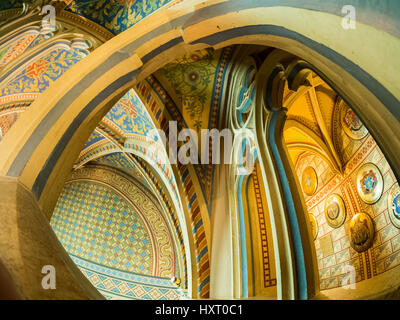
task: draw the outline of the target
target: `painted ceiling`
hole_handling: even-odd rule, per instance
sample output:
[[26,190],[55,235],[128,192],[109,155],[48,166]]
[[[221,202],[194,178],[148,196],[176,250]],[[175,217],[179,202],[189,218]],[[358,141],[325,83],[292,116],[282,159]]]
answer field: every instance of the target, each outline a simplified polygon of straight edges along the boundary
[[308,85],[299,89],[297,93],[288,93],[285,98],[285,105],[288,109],[287,118],[284,129],[284,137],[291,159],[296,168],[305,162],[311,157],[313,158],[318,157],[328,169],[324,171],[329,177],[336,173],[341,175],[345,172],[347,165],[355,151],[364,143],[366,137],[359,139],[352,139],[346,134],[342,124],[343,110],[348,110],[357,122],[358,118],[355,114],[339,96],[319,77],[315,74],[311,73],[308,78]]
[[[96,129],[92,134],[82,151],[76,163],[76,167],[80,167],[90,161],[102,162],[129,173],[138,178],[145,186],[149,187],[148,179],[137,169],[137,165],[132,159],[133,155],[139,156],[152,164],[159,178],[173,194],[177,197],[177,186],[170,165],[157,162],[157,157],[152,147],[156,141],[162,141],[158,135],[150,134],[152,130],[156,128],[145,106],[134,90],[129,90],[119,101],[106,115],[101,121]],[[165,156],[165,150],[162,148],[156,148],[157,152]]]
[[41,93],[53,82],[62,74],[66,71],[74,64],[79,61],[84,57],[79,49],[66,50],[62,49],[56,49],[40,59],[26,66],[25,70],[22,70],[21,74],[5,85],[7,86],[1,90],[0,94],[3,99],[7,96],[21,94],[25,95],[35,93]]
[[[140,282],[140,289],[135,289],[136,284],[125,282],[121,288],[121,276],[110,276],[109,271],[117,269],[120,274],[130,278],[139,274],[151,282],[153,277],[173,275],[170,273],[147,273],[156,263],[154,257],[160,257],[160,253],[150,254],[150,248],[142,248],[132,254],[130,261],[124,261],[118,252],[119,246],[103,246],[109,239],[99,233],[100,228],[107,230],[111,228],[104,215],[110,212],[111,191],[118,194],[114,188],[88,178],[70,182],[60,200],[65,204],[59,204],[53,216],[55,231],[75,262],[98,289],[107,297],[121,296],[125,297],[148,298],[173,296],[171,285],[160,279],[165,290],[154,291],[151,286],[146,287]],[[142,189],[157,196],[160,202],[157,210],[167,211],[175,222],[184,210],[173,206],[179,197],[178,187],[170,165],[158,164],[149,147],[154,141],[145,140],[146,133],[155,128],[152,117],[157,118],[157,114],[149,114],[146,109],[150,107],[148,98],[139,96],[134,89],[128,91],[101,121],[86,143],[74,167],[75,173],[93,166],[102,166],[110,170],[114,168],[126,173],[141,185]],[[223,79],[232,51],[232,47],[217,51],[207,50],[191,53],[169,64],[152,76],[153,82],[147,82],[164,103],[162,108],[181,124],[179,129],[188,128],[197,130],[216,127],[218,112],[222,95]],[[5,133],[17,117],[15,112],[11,118],[5,113],[15,110],[20,103],[34,100],[66,71],[86,56],[93,48],[82,48],[69,41],[30,57],[33,48],[45,42],[53,44],[54,35],[39,35],[35,33],[2,48],[0,60],[7,69],[20,54],[27,62],[13,76],[2,83],[0,98],[0,123],[5,122],[1,127]],[[126,1],[72,1],[66,10],[75,13],[100,24],[116,35],[170,1],[131,1],[129,9]],[[197,165],[191,181],[197,177],[207,205],[211,207],[212,181],[212,166]],[[118,198],[118,216],[112,224],[114,245],[118,240],[127,242],[122,225],[140,225],[140,222],[125,221],[124,210],[128,212],[126,199]],[[193,232],[201,235],[204,231],[203,222],[199,221]],[[196,208],[192,203],[198,195],[192,193],[189,206]],[[146,235],[142,227],[137,231],[147,239],[151,232]],[[87,241],[82,237],[85,232],[91,234],[91,240]],[[19,111],[25,110],[30,104],[26,103]],[[93,201],[101,194],[98,205]],[[158,229],[152,236],[161,235]],[[199,252],[205,252],[206,248],[200,247]],[[154,292],[153,296],[141,291]],[[177,224],[178,231],[184,226]],[[153,244],[158,243],[163,239],[157,239]],[[131,210],[128,215],[137,213]],[[84,219],[79,215],[84,212]],[[135,261],[131,260],[139,255]]]
[[84,17],[104,27],[114,34],[118,34],[126,30],[136,23],[163,6],[169,3],[172,0],[73,0],[68,5],[65,10],[69,11]]
[[[195,130],[199,133],[201,128],[212,128],[216,126],[218,110],[221,96],[223,75],[226,69],[231,50],[227,49],[215,51],[211,49],[190,53],[169,64],[152,76],[154,80],[164,93],[168,96],[172,103],[166,105],[171,115],[183,124],[183,128],[190,128]],[[139,153],[145,154],[143,144],[129,142],[129,146],[123,145],[129,138],[143,136],[154,127],[143,105],[136,95],[129,91],[104,118],[98,128],[105,138],[91,136],[82,153],[78,165],[112,152],[119,152],[123,149],[136,148]],[[36,99],[45,89],[74,64],[82,59],[88,52],[79,48],[57,48],[36,58],[24,67],[18,75],[5,82],[1,92],[0,105],[7,107],[8,101],[24,101]],[[170,1],[166,0],[153,0],[133,1],[78,0],[74,1],[64,1],[66,10],[91,20],[117,35]],[[204,197],[210,207],[212,187],[212,165],[197,165],[195,167]],[[25,47],[34,46],[44,40],[43,35],[35,35]],[[169,181],[172,177],[169,169],[160,168],[162,172],[167,172],[165,179]],[[3,48],[2,53],[4,58],[12,48]],[[9,6],[14,7],[18,6],[19,1],[12,1]],[[20,51],[22,44],[18,43],[16,49]],[[172,189],[177,190],[176,186],[171,186]],[[86,151],[92,152],[90,156]]]
[[100,157],[91,162],[94,164],[105,165],[116,168],[122,171],[127,173],[142,184],[145,187],[149,190],[152,190],[148,183],[143,174],[138,168],[132,161],[126,153],[122,152],[116,152],[114,153],[108,154]]
[[211,104],[213,97],[216,73],[222,50],[215,51],[211,50],[205,50],[196,52],[184,56],[167,65],[155,73],[155,76],[173,100],[179,111],[182,115],[188,127],[197,131],[203,128],[208,128],[210,114]]
[[28,30],[15,38],[8,41],[0,45],[0,69],[13,59],[17,57],[22,54],[26,50],[35,47],[39,43],[39,39],[44,38],[40,35],[38,30],[30,29],[32,30]]
[[[76,14],[92,21],[103,27],[115,35],[120,33],[126,30],[144,18],[173,0],[62,0],[65,6],[64,10]],[[23,3],[30,4],[38,3],[38,5],[42,5],[36,0],[9,0],[0,2],[0,11],[3,10],[14,9],[23,7]]]
[[149,233],[143,220],[124,198],[110,188],[101,184],[85,181],[68,184],[63,191],[53,216],[53,228],[61,242],[66,248],[70,254],[117,269],[150,275],[153,271],[153,250]]
[[[96,130],[92,133],[84,147],[77,162],[80,166],[89,161],[97,158],[106,154],[123,152],[126,140],[133,141],[137,140],[146,142],[146,138],[149,132],[155,128],[155,127],[144,105],[137,95],[134,90],[129,90],[107,114],[101,121]],[[129,161],[119,159],[118,164],[126,163]]]
[[135,92],[133,90],[129,90],[107,114],[102,121],[112,127],[124,137],[133,137],[137,135],[144,137],[155,127],[151,119],[146,110],[146,108]]
[[0,4],[0,11],[3,10],[5,10],[17,8],[22,8],[24,2],[28,2],[29,1],[19,0],[10,0],[6,1],[1,1]]
[[106,139],[105,136],[104,136],[96,130],[90,135],[90,136],[83,149],[84,150],[94,145],[96,145],[105,140]]
[[[149,81],[151,87],[163,100],[165,107],[177,122],[182,124],[182,128],[194,129],[200,138],[201,129],[212,129],[217,127],[218,116],[220,107],[225,73],[231,57],[232,51],[231,46],[220,50],[207,49],[190,53],[168,64],[153,74],[151,81]],[[212,175],[213,165],[204,165],[200,164],[194,166],[204,197],[210,210],[211,205],[212,183]],[[201,141],[199,141],[199,150],[201,150]]]
[[[89,54],[89,51],[81,47],[78,41],[55,41],[49,48],[42,50],[36,55],[25,60],[17,69],[10,73],[9,70],[5,70],[0,80],[0,106],[12,101],[32,100],[38,97],[40,93],[46,89],[70,68]],[[51,38],[52,34],[41,35],[36,31],[29,30],[16,39],[9,43],[3,44],[0,48],[2,54],[0,57],[0,69],[5,68],[7,63],[16,58],[24,52],[33,48],[46,39]]]
[[296,92],[293,92],[286,95],[287,119],[284,130],[284,138],[294,165],[296,164],[299,158],[303,153],[308,152],[316,153],[329,163],[334,170],[340,171],[344,165],[338,155],[338,151],[334,146],[334,141],[336,137],[336,133],[333,129],[333,117],[335,108],[338,102],[338,97],[334,91],[319,77],[315,74],[311,73],[308,78],[308,85],[301,88]]
[[[366,279],[367,270],[376,270],[368,278],[378,276],[398,264],[400,243],[399,230],[395,228],[387,214],[391,204],[387,202],[391,187],[397,184],[396,178],[382,151],[354,111],[325,84],[321,83],[317,86],[304,88],[301,98],[295,98],[290,106],[289,121],[284,133],[292,159],[296,162],[295,169],[298,179],[302,186],[307,211],[315,222],[314,229],[315,246],[320,279],[319,283],[321,291],[340,287],[341,275],[340,271],[343,265],[353,265],[356,283]],[[351,235],[347,235],[352,218],[361,211],[369,215],[375,226],[373,248],[362,253],[371,257],[367,264],[358,261],[359,252],[353,249]],[[362,199],[362,193],[357,187],[361,166],[373,163],[382,177],[382,193],[376,203],[368,203]],[[345,208],[342,224],[336,227],[330,224],[327,215],[326,206],[332,194],[342,199]],[[339,171],[331,165],[333,158],[327,160],[323,158],[328,154],[329,143],[333,144],[333,149],[337,154],[343,170]],[[310,167],[315,171],[315,179],[307,172]],[[315,191],[305,192],[311,184]],[[299,111],[304,108],[303,116]],[[293,118],[299,122],[293,123]],[[296,141],[297,147],[292,147]],[[311,151],[311,146],[316,148]]]
[[[101,293],[108,295],[118,295],[127,298],[137,298],[146,299],[143,294],[152,289],[158,282],[167,286],[158,293],[160,299],[173,287],[168,282],[171,276],[179,273],[179,266],[171,234],[162,213],[153,201],[139,185],[121,175],[117,171],[99,166],[90,166],[75,171],[65,186],[59,199],[51,220],[52,227],[60,241],[70,255]],[[150,289],[144,290],[142,285],[147,285]],[[132,278],[136,281],[126,281]],[[125,285],[119,285],[123,280]],[[141,288],[136,288],[139,284]]]

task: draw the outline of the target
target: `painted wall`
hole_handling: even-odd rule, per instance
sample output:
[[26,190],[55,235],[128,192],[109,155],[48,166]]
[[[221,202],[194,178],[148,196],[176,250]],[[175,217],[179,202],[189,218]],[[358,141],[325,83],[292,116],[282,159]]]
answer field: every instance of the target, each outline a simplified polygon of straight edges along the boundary
[[[55,40],[53,32],[45,32],[35,25],[29,25],[11,36],[6,35],[0,39],[0,71],[2,71],[0,78],[0,127],[4,136],[17,119],[19,117],[19,113],[25,111],[30,104],[46,89],[69,69],[73,65],[84,58],[89,54],[88,45],[85,41],[79,40]],[[43,45],[47,40],[47,46],[37,49],[38,45]],[[60,36],[60,32],[56,31],[57,36]]]
[[106,28],[113,33],[116,34],[120,33],[129,28],[145,17],[161,7],[169,3],[172,0],[144,0],[140,1],[132,0],[121,0],[113,1],[101,0],[97,1],[85,0],[72,0],[66,9],[66,10],[82,16],[93,21]]
[[[343,175],[333,172],[326,162],[316,155],[310,152],[303,153],[299,158],[296,165],[296,171],[300,180],[304,169],[310,165],[316,170],[318,178],[318,189],[313,196],[305,195],[306,203],[308,210],[316,219],[318,227],[318,233],[315,244],[317,254],[320,280],[320,289],[323,290],[340,287],[345,274],[343,267],[347,265],[354,266],[356,271],[356,281],[358,282],[372,278],[391,269],[400,264],[400,230],[394,227],[390,220],[388,213],[388,191],[396,182],[394,174],[384,156],[374,140],[369,134],[363,139],[358,141],[350,139],[339,126],[337,133],[337,137],[340,142],[340,153],[345,160],[346,164],[345,170]],[[373,163],[378,167],[384,178],[384,192],[377,204],[369,205],[363,202],[357,193],[356,180],[357,171],[364,163]],[[352,217],[359,212],[367,212],[373,219],[375,226],[375,236],[373,246],[366,252],[358,253],[350,246],[349,237],[349,223]],[[326,222],[324,212],[325,200],[333,193],[340,195],[344,201],[347,209],[347,216],[344,225],[337,229],[331,228]],[[326,256],[321,246],[321,238],[328,239],[333,248],[333,253]]]

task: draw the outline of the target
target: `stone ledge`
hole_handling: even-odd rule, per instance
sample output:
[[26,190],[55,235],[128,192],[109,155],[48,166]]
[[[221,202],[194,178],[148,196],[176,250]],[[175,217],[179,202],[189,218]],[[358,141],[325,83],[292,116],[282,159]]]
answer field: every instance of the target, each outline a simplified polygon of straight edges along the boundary
[[[69,299],[104,299],[100,293],[94,288],[73,262],[58,240],[47,220],[31,194],[16,178],[0,177],[0,224],[0,256],[5,269],[3,274],[8,273],[14,283],[17,292],[22,299],[34,299],[43,300],[52,299],[56,300]],[[41,283],[45,274],[40,273],[44,265],[51,265],[55,267],[56,273],[56,289],[44,290]]]

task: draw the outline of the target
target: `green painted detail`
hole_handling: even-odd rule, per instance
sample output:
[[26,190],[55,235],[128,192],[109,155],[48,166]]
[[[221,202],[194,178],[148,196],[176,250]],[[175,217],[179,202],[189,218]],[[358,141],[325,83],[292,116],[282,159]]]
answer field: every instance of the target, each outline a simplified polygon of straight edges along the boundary
[[10,48],[10,46],[3,48],[0,52],[0,62],[1,60],[6,54]]
[[191,55],[187,55],[165,66],[158,74],[163,85],[167,82],[172,88],[182,108],[183,115],[189,126],[199,131],[204,126],[208,126],[207,122],[210,108],[210,102],[213,90],[214,79],[220,53],[216,55],[212,49],[209,49],[204,51],[195,53]]

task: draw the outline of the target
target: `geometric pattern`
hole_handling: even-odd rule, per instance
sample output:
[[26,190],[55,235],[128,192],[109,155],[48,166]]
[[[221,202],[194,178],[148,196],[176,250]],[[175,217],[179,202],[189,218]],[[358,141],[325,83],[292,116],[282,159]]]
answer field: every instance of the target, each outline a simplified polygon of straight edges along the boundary
[[[178,239],[177,240],[180,246],[181,260],[183,263],[183,272],[182,279],[183,287],[187,289],[187,264],[185,250],[185,245],[179,220],[177,214],[172,206],[166,191],[165,186],[159,179],[158,175],[154,171],[154,170],[147,162],[140,158],[136,156],[134,157],[138,164],[144,171],[154,189],[159,191],[160,196],[162,197],[162,201],[164,205],[167,209],[169,216]],[[179,270],[177,269],[180,265],[176,264],[176,274],[179,274]]]
[[142,174],[131,161],[129,161],[126,154],[122,152],[116,152],[106,155],[102,156],[93,161],[93,163],[100,164],[108,165],[126,172],[134,178],[141,182],[145,186],[150,189],[148,183]]
[[176,288],[170,281],[171,275],[180,275],[179,266],[171,237],[160,212],[154,206],[150,198],[146,200],[143,192],[131,182],[113,170],[94,166],[75,170],[69,181],[67,182],[55,208],[51,221],[52,227],[60,241],[82,272],[106,299],[144,299],[175,300],[185,293],[180,288]]
[[[197,197],[191,173],[190,175],[188,166],[181,165],[178,161],[178,177],[184,189],[183,193],[188,203],[188,209],[190,217],[195,249],[197,269],[198,273],[198,293],[201,298],[208,298],[210,288],[209,283],[210,279],[208,246],[201,212],[200,203]],[[164,111],[168,104],[165,100],[160,103],[158,103],[153,94],[153,90],[162,89],[164,93],[160,95],[164,100],[167,96],[165,91],[159,86],[154,88],[152,85],[146,86],[147,82],[140,82],[137,88],[141,98],[147,103],[148,112],[151,112],[154,118],[157,122],[157,127],[164,131],[168,130],[168,122],[170,119]],[[185,128],[185,125],[183,124],[178,112],[173,112],[171,116],[178,121],[178,129]],[[154,79],[154,76],[147,79]],[[175,111],[178,109],[174,108]]]
[[[212,166],[193,166],[196,171],[193,177],[189,173],[187,166],[178,165],[178,171],[188,203],[188,208],[191,219],[191,225],[195,243],[199,283],[198,290],[200,297],[205,298],[209,297],[210,280],[209,265],[209,255],[207,241],[205,234],[205,228],[201,216],[201,211],[195,190],[194,184],[192,180],[196,174],[205,199],[209,209],[211,204],[212,178]],[[199,101],[194,102],[190,100],[185,107],[175,96],[175,101],[168,95],[174,91],[167,92],[154,76],[150,76],[144,81],[138,84],[138,92],[143,100],[147,102],[148,108],[158,122],[161,129],[167,130],[168,122],[164,109],[167,109],[170,114],[172,119],[178,121],[178,129],[188,128],[186,127],[196,128],[199,123],[191,119],[193,109],[195,105],[199,104],[204,97],[199,96]],[[224,82],[224,77],[232,51],[231,48],[227,48],[222,51],[213,53],[219,57],[218,65],[214,67],[214,80],[212,82],[209,102],[212,108],[207,108],[207,113],[204,109],[202,113],[210,115],[207,127],[212,128],[216,127],[217,117],[222,94],[222,90]],[[192,84],[197,81],[199,74],[206,73],[200,67],[195,70],[188,70],[184,82]],[[187,89],[186,96],[196,95],[196,89],[191,87]],[[175,94],[182,95],[181,82],[175,89]],[[193,60],[199,59],[199,63],[203,62],[196,53],[190,57]],[[163,76],[160,71],[156,74],[160,82]],[[167,87],[170,85],[168,81],[164,81],[163,85]],[[186,111],[186,117],[183,115]]]
[[[153,254],[154,249],[150,238],[160,243],[160,251],[166,252],[161,244],[167,242],[167,237],[163,235],[162,241],[152,234],[140,213],[135,212],[135,208],[121,197],[117,192],[100,183],[76,181],[68,184],[64,192],[69,193],[61,195],[52,219],[53,228],[62,243],[70,254],[76,254],[83,259],[101,264],[106,267],[131,272],[136,272],[152,274],[154,267]],[[16,79],[11,79],[1,96],[16,95],[20,98],[26,93],[40,93],[75,63],[84,57],[84,53],[57,49],[56,49],[27,66]],[[126,101],[122,100],[122,108],[128,116],[120,122],[117,114],[113,119],[117,119],[120,130],[127,129],[126,133],[140,134],[144,135],[149,129],[148,123],[135,107],[131,100]],[[176,297],[175,290],[164,283],[166,288],[154,288],[141,286],[150,298],[171,298]],[[138,6],[149,14],[149,3],[154,8],[154,4],[159,4],[163,1],[150,1]],[[101,141],[100,136],[92,136],[93,140],[87,146]],[[122,258],[131,259],[127,263]],[[135,238],[127,237],[133,233]],[[129,108],[132,112],[128,112],[124,108]],[[135,297],[141,298],[136,292]],[[121,6],[125,7],[125,0]],[[142,297],[146,298],[146,293]]]
[[187,166],[178,163],[178,169],[181,181],[184,189],[184,193],[188,201],[188,210],[191,217],[191,224],[194,241],[199,284],[198,289],[199,296],[202,298],[209,298],[210,290],[210,266],[208,246],[206,237],[205,228],[201,214],[200,205],[197,195],[194,190],[194,187]]
[[[92,133],[82,152],[78,161],[77,166],[81,165],[102,156],[107,155],[99,162],[108,164],[128,172],[136,177],[144,184],[148,186],[139,172],[133,168],[131,161],[127,159],[124,153],[139,153],[142,158],[151,163],[156,160],[156,155],[150,147],[151,142],[147,141],[146,137],[149,132],[155,128],[151,118],[148,113],[146,108],[134,90],[129,90],[111,109],[100,122],[97,131],[105,135],[109,139],[102,139],[97,133]],[[164,181],[172,190],[176,198],[178,197],[176,183],[170,166],[158,163],[156,165],[165,177]],[[124,143],[124,149],[114,148],[118,143]],[[108,140],[112,140],[115,144],[110,143],[106,144]]]
[[[302,167],[309,165],[314,165],[319,177],[325,176],[325,172],[329,172],[324,179],[317,193],[311,197],[306,197],[306,204],[308,211],[316,217],[319,231],[315,243],[320,281],[320,289],[324,290],[339,287],[345,274],[344,267],[348,265],[353,266],[356,271],[356,282],[369,279],[400,265],[400,230],[395,228],[391,223],[388,214],[387,196],[388,190],[396,181],[394,174],[380,149],[369,134],[365,139],[358,141],[360,147],[352,149],[348,156],[344,175],[333,174],[327,164],[318,156],[314,155],[315,160],[311,156],[300,157],[296,167],[297,174],[301,177]],[[357,193],[356,176],[358,169],[364,164],[369,162],[376,164],[384,177],[385,190],[381,198],[375,205],[369,205],[363,202]],[[349,221],[357,212],[366,212],[373,218],[375,226],[375,235],[372,248],[362,253],[356,252],[350,245],[350,240],[348,235]],[[333,229],[327,224],[324,214],[324,206],[326,198],[333,193],[339,194],[345,202],[348,216],[344,225],[337,229]],[[325,251],[321,239],[329,242],[332,248],[332,252]]]
[[122,197],[109,187],[96,183],[75,181],[66,185],[60,197],[51,220],[53,228],[60,241],[69,253],[94,262],[100,263],[106,266],[122,270],[141,273],[151,275],[153,266],[152,249],[150,237],[143,220]]
[[[167,222],[156,200],[152,197],[132,179],[116,170],[107,167],[89,166],[74,170],[69,181],[74,182],[74,181],[95,182],[101,185],[104,185],[110,188],[131,207],[131,211],[137,214],[144,223],[149,235],[147,239],[152,245],[153,266],[151,275],[165,277],[170,277],[176,274],[175,269],[177,262],[176,252],[174,242]],[[129,257],[121,264],[131,263]],[[113,237],[120,237],[117,233]],[[119,224],[120,220],[115,222]],[[132,227],[136,231],[135,226]]]
[[107,114],[102,121],[112,126],[117,132],[126,137],[137,135],[144,136],[151,130],[155,128],[150,117],[147,112],[145,107],[137,95],[133,90],[129,90]]
[[94,131],[89,138],[89,139],[83,149],[84,150],[93,145],[105,139],[105,137],[96,131]]
[[114,152],[118,152],[120,151],[120,147],[115,143],[111,142],[107,139],[106,138],[102,140],[93,144],[81,152],[81,153],[77,161],[76,161],[74,166],[75,168],[80,167],[85,164],[104,155],[106,155],[110,154]]
[[177,289],[171,282],[170,279],[131,273],[121,271],[110,268],[79,258],[75,256],[71,256],[72,259],[81,271],[105,298],[109,300],[137,299],[144,300],[178,300],[182,295],[186,295],[181,289]]
[[0,68],[23,53],[31,44],[32,46],[32,42],[38,35],[38,31],[27,31],[21,36],[16,37],[16,39],[12,39],[12,43],[10,43],[3,47],[0,51]]
[[68,50],[56,48],[43,57],[39,58],[27,66],[14,78],[10,79],[6,86],[0,90],[0,104],[11,99],[16,100],[23,100],[36,95],[44,91],[50,84],[56,80],[73,65],[79,61],[87,55],[87,51],[72,48]]
[[0,117],[0,123],[1,137],[4,137],[5,135],[11,127],[17,120],[18,116],[18,113],[11,113],[1,116]]
[[157,146],[155,148],[146,143],[136,143],[136,140],[130,140],[129,142],[125,142],[124,151],[129,153],[134,154],[135,158],[140,158],[144,160],[152,166],[157,173],[158,170],[157,176],[161,178],[168,189],[169,186],[170,190],[169,193],[177,199],[178,199],[178,190],[171,166],[167,160],[165,163],[158,161],[157,154],[159,151],[161,155],[166,155],[165,148]]

